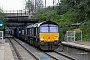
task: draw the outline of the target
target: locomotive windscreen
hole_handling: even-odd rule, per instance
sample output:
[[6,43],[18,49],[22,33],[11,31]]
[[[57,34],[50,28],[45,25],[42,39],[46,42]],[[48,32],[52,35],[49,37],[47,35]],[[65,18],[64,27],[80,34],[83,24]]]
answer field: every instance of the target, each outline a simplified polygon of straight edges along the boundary
[[40,32],[58,32],[58,26],[53,24],[43,24],[45,25],[41,25],[40,28]]
[[50,32],[58,32],[58,26],[57,25],[49,24],[50,30]]

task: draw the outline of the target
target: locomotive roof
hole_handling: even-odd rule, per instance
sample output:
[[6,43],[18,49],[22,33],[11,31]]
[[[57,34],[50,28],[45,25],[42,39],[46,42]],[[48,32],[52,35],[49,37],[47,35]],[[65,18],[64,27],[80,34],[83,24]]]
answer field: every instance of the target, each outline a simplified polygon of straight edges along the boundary
[[52,21],[42,21],[44,22],[37,23],[27,26],[27,28],[34,27],[39,27],[40,25],[47,24],[52,24],[59,25]]

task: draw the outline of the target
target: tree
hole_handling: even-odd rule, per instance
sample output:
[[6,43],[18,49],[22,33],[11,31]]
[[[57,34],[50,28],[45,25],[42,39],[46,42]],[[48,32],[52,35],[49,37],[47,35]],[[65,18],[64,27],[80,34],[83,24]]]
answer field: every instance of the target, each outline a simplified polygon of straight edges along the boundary
[[[55,22],[60,26],[60,30],[62,33],[62,35],[65,34],[66,31],[70,29],[74,29],[73,28],[75,29],[77,27],[73,26],[71,28],[71,24],[78,23],[76,22],[81,23],[81,26],[80,27],[83,31],[83,33],[85,37],[83,37],[87,39],[87,37],[90,41],[89,35],[90,37],[90,30],[89,32],[90,28],[88,28],[90,25],[90,0],[61,0],[61,4],[60,2],[59,6],[55,6],[54,8],[56,9],[52,9],[52,7],[47,7],[46,9],[39,11],[38,16],[40,19],[40,21],[42,21],[48,18],[49,16],[50,20],[51,20]],[[88,29],[85,29],[86,28]]]
[[0,20],[2,20],[5,26],[6,21],[5,20],[5,14],[4,14],[2,9],[0,7]]
[[31,0],[30,0],[26,1],[26,3],[25,8],[30,11],[33,11],[34,7],[34,6]]
[[36,12],[42,8],[43,8],[43,1],[41,0],[26,0],[28,1],[25,0],[26,2],[25,8],[30,11]]

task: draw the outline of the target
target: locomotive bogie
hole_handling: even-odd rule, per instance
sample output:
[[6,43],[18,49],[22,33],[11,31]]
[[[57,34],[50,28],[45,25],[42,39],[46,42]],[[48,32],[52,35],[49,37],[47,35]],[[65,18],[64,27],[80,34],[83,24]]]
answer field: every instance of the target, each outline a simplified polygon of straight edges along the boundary
[[58,47],[58,43],[57,45],[53,45],[55,44],[53,43],[41,42],[40,48],[43,50],[54,50]]

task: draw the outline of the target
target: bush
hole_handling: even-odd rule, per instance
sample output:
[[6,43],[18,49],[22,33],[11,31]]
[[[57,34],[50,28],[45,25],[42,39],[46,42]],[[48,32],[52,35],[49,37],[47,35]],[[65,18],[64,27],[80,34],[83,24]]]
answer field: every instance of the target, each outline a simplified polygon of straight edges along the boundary
[[90,25],[90,21],[85,21],[87,22],[82,23],[80,27],[83,33],[83,37],[82,35],[83,39],[84,40],[90,40],[90,27],[89,29]]

